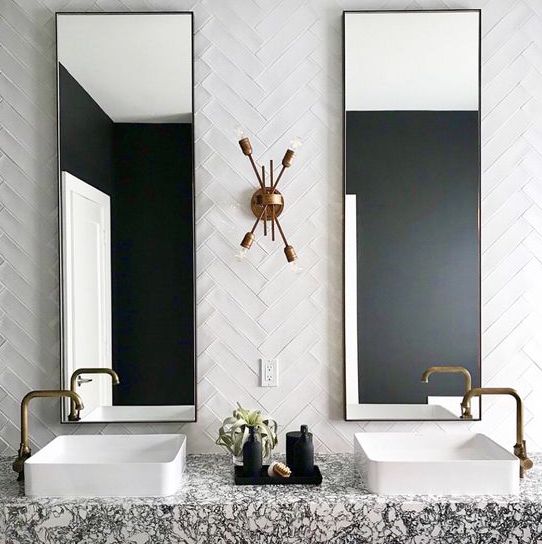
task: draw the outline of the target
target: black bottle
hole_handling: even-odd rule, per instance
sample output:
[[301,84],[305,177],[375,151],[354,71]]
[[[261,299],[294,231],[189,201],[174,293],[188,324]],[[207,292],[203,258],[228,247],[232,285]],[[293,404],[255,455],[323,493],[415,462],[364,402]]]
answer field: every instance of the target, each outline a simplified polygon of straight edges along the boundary
[[301,425],[301,429],[299,438],[296,441],[293,448],[293,473],[296,475],[301,475],[308,476],[313,474],[314,470],[314,448],[312,438],[312,433],[309,433],[307,425]]
[[256,477],[261,474],[262,464],[262,447],[260,439],[256,436],[254,427],[249,427],[249,435],[243,447],[243,472],[245,476],[251,476]]

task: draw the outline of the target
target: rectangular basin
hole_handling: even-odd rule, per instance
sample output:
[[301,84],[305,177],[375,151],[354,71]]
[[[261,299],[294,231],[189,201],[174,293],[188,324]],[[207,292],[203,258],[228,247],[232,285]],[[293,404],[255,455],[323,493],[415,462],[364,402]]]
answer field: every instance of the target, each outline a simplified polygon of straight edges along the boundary
[[90,497],[113,496],[162,496],[174,494],[180,485],[185,466],[186,450],[186,439],[185,435],[163,434],[155,435],[71,435],[57,437],[41,450],[25,462],[25,492],[27,496],[85,496]]
[[519,490],[519,461],[513,454],[482,434],[464,433],[453,434],[381,433],[356,433],[354,439],[355,463],[364,484],[371,493],[398,495],[422,494],[443,495],[456,494],[471,495],[484,494],[517,494]]

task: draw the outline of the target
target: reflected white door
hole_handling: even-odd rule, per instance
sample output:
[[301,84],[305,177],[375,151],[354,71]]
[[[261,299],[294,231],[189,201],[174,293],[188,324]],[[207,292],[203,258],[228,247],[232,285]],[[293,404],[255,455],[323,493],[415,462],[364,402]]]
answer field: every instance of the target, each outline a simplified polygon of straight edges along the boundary
[[[63,248],[64,252],[63,271],[65,282],[64,346],[65,352],[65,386],[69,387],[70,376],[75,369],[83,367],[112,367],[111,334],[111,228],[109,196],[67,172],[62,172],[63,194],[62,206],[63,214]],[[112,385],[110,376],[93,374],[81,378],[93,380],[82,384],[76,390],[82,397],[87,415],[97,406],[112,405]]]

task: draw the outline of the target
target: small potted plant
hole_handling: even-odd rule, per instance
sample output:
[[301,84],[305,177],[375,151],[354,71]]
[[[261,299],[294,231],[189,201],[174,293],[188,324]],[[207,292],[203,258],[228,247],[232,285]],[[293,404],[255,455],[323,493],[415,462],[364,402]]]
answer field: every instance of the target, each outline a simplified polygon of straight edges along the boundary
[[233,416],[225,419],[219,430],[219,434],[216,444],[223,447],[232,454],[234,464],[238,465],[242,465],[242,458],[243,446],[249,435],[249,428],[254,428],[261,441],[262,447],[262,452],[264,460],[269,459],[272,450],[276,445],[278,441],[277,436],[277,423],[273,420],[269,418],[264,418],[259,410],[251,410],[245,409],[238,403],[238,408],[234,410]]

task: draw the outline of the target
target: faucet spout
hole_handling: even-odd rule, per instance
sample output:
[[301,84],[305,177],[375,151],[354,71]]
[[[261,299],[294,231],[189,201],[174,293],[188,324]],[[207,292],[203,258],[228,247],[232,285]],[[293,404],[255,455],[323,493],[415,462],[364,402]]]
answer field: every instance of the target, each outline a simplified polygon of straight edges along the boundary
[[78,411],[84,408],[82,400],[78,394],[69,390],[38,390],[27,393],[23,398],[21,404],[21,440],[18,455],[12,466],[13,470],[18,473],[18,480],[21,481],[24,479],[24,463],[31,455],[28,427],[28,422],[29,402],[35,398],[57,398],[66,397],[70,398],[75,405]]
[[[461,373],[464,377],[465,388],[464,389],[465,393],[472,389],[472,378],[468,369],[462,366],[452,365],[443,365],[439,366],[432,366],[427,368],[423,373],[420,380],[425,383],[429,383],[429,377],[434,373]],[[467,419],[471,419],[472,417],[470,402],[468,406],[462,413],[462,418]]]
[[[113,385],[118,385],[120,382],[118,374],[113,369],[105,367],[97,367],[95,368],[80,368],[75,370],[72,374],[70,380],[70,388],[72,392],[76,392],[78,381],[79,376],[83,374],[107,374],[111,377]],[[68,416],[68,421],[80,421],[80,411],[76,409],[75,404],[72,399],[70,412]]]
[[520,477],[523,478],[525,471],[533,468],[533,461],[528,457],[527,452],[526,442],[524,438],[524,422],[523,403],[521,398],[515,389],[511,388],[471,388],[464,396],[461,405],[463,411],[467,410],[470,406],[471,399],[476,396],[480,397],[484,395],[508,395],[513,397],[516,401],[516,443],[514,446],[514,455],[520,459]]
[[432,366],[427,368],[422,375],[421,381],[426,383],[429,381],[429,377],[434,373],[459,373],[463,374],[465,383],[465,392],[469,391],[472,387],[472,380],[471,375],[468,369],[462,366],[450,365],[443,365],[439,366]]

